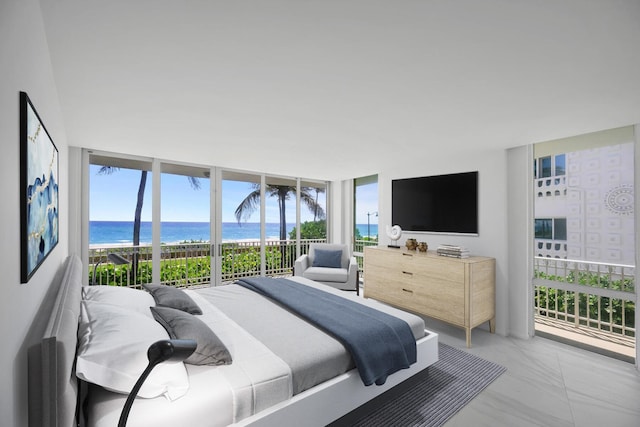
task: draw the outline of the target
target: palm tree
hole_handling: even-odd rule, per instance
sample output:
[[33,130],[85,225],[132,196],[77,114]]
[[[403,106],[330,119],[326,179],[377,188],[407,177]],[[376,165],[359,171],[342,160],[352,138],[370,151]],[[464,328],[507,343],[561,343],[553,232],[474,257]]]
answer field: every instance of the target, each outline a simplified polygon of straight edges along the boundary
[[[281,256],[280,260],[282,269],[287,266],[292,264],[287,263],[287,245],[283,242],[287,239],[286,228],[286,201],[289,200],[291,194],[295,195],[297,191],[297,187],[266,184],[265,193],[270,197],[277,197],[279,210],[280,224],[280,248]],[[260,184],[252,184],[253,190],[238,206],[235,211],[235,217],[240,225],[241,219],[247,220],[260,204]],[[302,203],[307,206],[310,211],[314,213],[314,217],[324,218],[325,214],[324,209],[317,202],[311,194],[312,187],[301,187],[300,192],[300,198]],[[295,256],[291,252],[289,256]]]
[[[286,227],[286,201],[290,199],[290,195],[295,195],[297,191],[297,187],[266,184],[265,193],[270,197],[277,197],[278,201],[280,225],[279,235],[281,240],[287,240]],[[260,185],[254,183],[250,185],[254,188],[238,206],[235,211],[235,216],[239,224],[242,220],[246,220],[253,214],[260,204]],[[318,203],[316,198],[314,198],[311,192],[315,188],[309,187],[301,187],[300,192],[300,197],[301,201],[310,211],[314,213],[314,221],[317,218],[321,219],[325,217],[324,209]]]
[[[141,215],[143,204],[148,172],[147,170],[142,170],[138,189],[136,206],[134,214],[133,241],[133,247],[138,249],[140,242]],[[132,266],[131,270],[133,283],[136,283],[136,279],[138,264],[138,251],[134,249],[132,260]],[[97,173],[100,175],[109,175],[119,170],[119,167],[107,166],[101,166]],[[187,176],[189,183],[194,190],[199,190],[201,186],[198,178],[190,176]]]
[[324,193],[325,193],[325,188],[314,187],[310,188],[315,191],[315,201],[316,207],[314,210],[314,218],[313,222],[315,222],[319,219],[324,219],[325,216],[323,211],[322,210],[318,211],[318,200],[319,194]]

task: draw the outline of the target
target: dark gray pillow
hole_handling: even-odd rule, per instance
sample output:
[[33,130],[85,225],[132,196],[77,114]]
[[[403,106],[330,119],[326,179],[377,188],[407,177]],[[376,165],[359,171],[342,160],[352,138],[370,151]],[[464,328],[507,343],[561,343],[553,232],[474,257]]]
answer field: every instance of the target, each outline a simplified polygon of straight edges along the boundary
[[200,308],[183,290],[169,286],[163,285],[144,284],[143,286],[153,297],[157,306],[174,308],[180,310],[185,311],[191,314],[197,314],[201,316],[202,312]]
[[314,258],[312,264],[313,267],[320,267],[341,268],[342,250],[330,250],[314,249]]
[[165,329],[172,339],[194,339],[197,343],[197,347],[193,354],[187,358],[184,362],[189,364],[198,365],[224,365],[232,363],[231,355],[226,347],[217,336],[204,322],[190,314],[176,309],[164,307],[150,307],[153,316]]

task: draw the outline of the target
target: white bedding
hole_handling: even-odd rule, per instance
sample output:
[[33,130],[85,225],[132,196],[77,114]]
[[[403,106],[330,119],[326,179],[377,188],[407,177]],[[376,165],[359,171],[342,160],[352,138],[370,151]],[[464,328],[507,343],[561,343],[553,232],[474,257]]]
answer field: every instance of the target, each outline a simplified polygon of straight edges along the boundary
[[[186,395],[172,402],[163,397],[151,399],[136,399],[129,416],[127,425],[130,427],[155,425],[160,426],[225,426],[240,420],[282,401],[289,399],[292,395],[291,372],[287,364],[207,301],[195,292],[188,292],[204,313],[198,317],[211,327],[228,348],[233,358],[233,364],[218,366],[202,366],[186,365],[189,376],[189,389]],[[89,427],[111,427],[117,424],[126,395],[112,393],[94,386],[90,393]]]
[[[185,365],[189,374],[189,389],[186,395],[172,402],[163,397],[151,399],[136,399],[127,422],[129,427],[156,426],[198,426],[217,427],[240,422],[269,407],[278,407],[291,398],[294,390],[291,368],[282,359],[211,303],[226,298],[234,299],[237,313],[242,311],[245,323],[248,317],[259,320],[246,304],[247,300],[237,301],[237,295],[227,286],[219,288],[208,288],[201,291],[185,291],[202,309],[204,315],[198,316],[211,328],[230,351],[234,362],[230,365],[212,366]],[[111,393],[93,385],[89,394],[88,427],[111,427],[116,425],[127,395]],[[346,292],[315,284],[302,278],[290,279],[351,299],[404,319],[409,323],[417,340],[425,336],[424,323],[419,317],[370,300],[366,300]],[[307,348],[306,341],[303,345],[297,344],[302,355]],[[289,323],[297,321],[294,319],[274,317],[278,322],[284,319]],[[315,363],[331,364],[321,360]],[[311,350],[315,353],[321,350]]]

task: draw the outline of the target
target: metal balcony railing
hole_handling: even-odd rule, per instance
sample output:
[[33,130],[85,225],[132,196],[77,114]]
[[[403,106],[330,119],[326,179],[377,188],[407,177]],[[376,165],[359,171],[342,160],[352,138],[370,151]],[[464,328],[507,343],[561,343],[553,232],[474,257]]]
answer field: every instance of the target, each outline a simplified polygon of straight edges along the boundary
[[630,347],[635,347],[635,303],[636,299],[635,278],[635,266],[619,264],[539,257],[535,257],[534,265],[535,275],[534,279],[535,311],[536,323],[552,320],[554,324],[605,340]]
[[378,238],[368,240],[355,240],[354,245],[354,255],[357,261],[360,274],[360,279],[362,280],[364,276],[363,273],[364,251],[364,248],[368,246],[378,246]]
[[[99,285],[112,285],[139,288],[144,284],[152,282],[152,249],[151,245],[129,246],[116,246],[92,247],[89,251],[89,283]],[[211,246],[208,242],[161,245],[160,277],[162,284],[178,287],[193,287],[208,286],[211,282]],[[242,277],[257,276],[261,274],[260,241],[223,242],[219,248],[222,283],[228,283]],[[265,272],[267,276],[285,276],[292,275],[296,256],[296,242],[289,240],[267,240],[265,244]],[[300,254],[307,253],[310,243],[327,241],[324,239],[305,239],[300,241]],[[117,254],[128,260],[129,264],[119,265],[115,264],[108,258],[108,254]]]

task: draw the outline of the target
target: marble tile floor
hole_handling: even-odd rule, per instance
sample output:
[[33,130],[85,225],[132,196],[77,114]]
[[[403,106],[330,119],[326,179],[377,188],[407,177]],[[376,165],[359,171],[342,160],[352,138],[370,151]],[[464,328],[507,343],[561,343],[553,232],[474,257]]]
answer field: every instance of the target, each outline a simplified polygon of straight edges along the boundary
[[472,330],[472,347],[467,349],[463,330],[425,317],[426,329],[439,333],[439,341],[507,367],[507,371],[445,424],[446,427],[514,426],[521,427],[533,426],[558,427],[572,426],[579,427],[640,427],[640,373],[633,364],[539,337],[525,340],[500,336],[479,328]]

